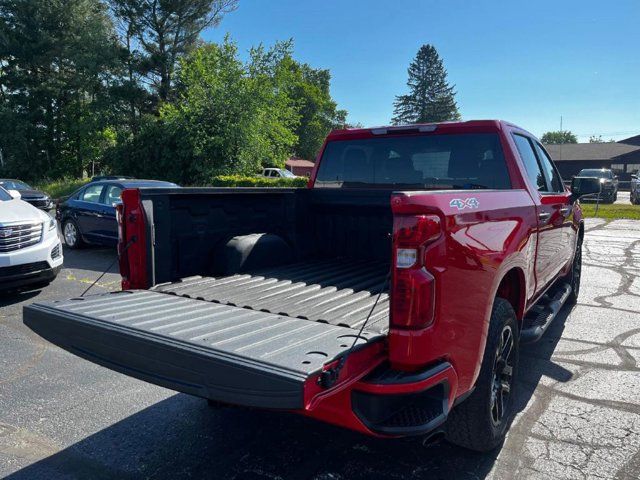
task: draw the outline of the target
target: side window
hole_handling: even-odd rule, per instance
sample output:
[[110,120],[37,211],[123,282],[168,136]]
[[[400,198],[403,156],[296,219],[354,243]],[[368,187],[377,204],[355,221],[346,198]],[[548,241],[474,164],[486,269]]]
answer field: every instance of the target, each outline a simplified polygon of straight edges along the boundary
[[103,189],[103,185],[90,185],[81,193],[79,199],[86,202],[95,203],[99,203],[101,194]]
[[525,136],[514,134],[514,139],[521,158],[525,166],[527,175],[531,183],[536,186],[538,191],[543,192],[547,191],[546,181],[530,140]]
[[106,191],[104,203],[111,206],[115,203],[120,203],[121,199],[122,188],[116,185],[108,185]]
[[544,149],[536,142],[535,147],[542,166],[544,170],[548,180],[551,186],[551,192],[564,192],[564,186],[561,178],[556,168]]

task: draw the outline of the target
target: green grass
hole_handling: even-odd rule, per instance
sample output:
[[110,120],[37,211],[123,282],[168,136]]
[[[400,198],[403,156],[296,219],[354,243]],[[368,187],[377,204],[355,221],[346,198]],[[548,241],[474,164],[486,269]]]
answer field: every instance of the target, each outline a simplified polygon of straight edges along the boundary
[[[632,219],[636,220],[640,219],[640,205],[622,204],[599,204],[597,217],[608,220],[621,219]],[[595,217],[596,205],[595,203],[582,203],[581,206],[583,213],[585,217]]]
[[46,193],[52,197],[50,198],[57,199],[69,195],[90,180],[88,179],[62,178],[64,179],[52,180],[42,180],[34,184],[34,187]]

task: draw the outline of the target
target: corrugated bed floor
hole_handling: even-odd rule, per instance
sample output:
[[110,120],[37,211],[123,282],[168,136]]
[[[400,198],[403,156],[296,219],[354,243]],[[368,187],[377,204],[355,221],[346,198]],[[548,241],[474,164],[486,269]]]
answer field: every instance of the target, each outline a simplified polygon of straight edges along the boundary
[[191,277],[175,283],[156,286],[155,291],[203,300],[352,328],[360,328],[373,306],[380,289],[384,290],[365,328],[372,332],[383,333],[388,330],[389,314],[388,281],[384,281],[388,272],[387,264],[338,259],[330,261],[319,261],[299,263],[252,273],[217,278],[209,277]]

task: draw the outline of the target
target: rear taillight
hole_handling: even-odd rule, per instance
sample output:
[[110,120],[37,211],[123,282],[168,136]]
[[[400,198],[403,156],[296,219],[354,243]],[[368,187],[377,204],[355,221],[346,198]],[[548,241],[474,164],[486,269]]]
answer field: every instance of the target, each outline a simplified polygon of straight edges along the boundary
[[122,203],[117,210],[119,236],[118,249],[120,256],[119,263],[123,290],[130,289],[143,289],[148,288],[147,263],[146,220],[139,190],[135,189],[124,189],[121,196]]
[[412,216],[398,216],[394,218],[393,255],[393,270],[391,290],[391,323],[392,327],[417,328],[423,328],[433,323],[434,317],[435,278],[426,270],[424,263],[425,248],[428,244],[436,240],[441,235],[441,226],[439,217],[432,215],[416,215]]
[[127,241],[126,236],[124,222],[124,206],[123,203],[116,205],[116,217],[118,229],[118,242],[117,249],[119,257],[119,267],[122,280],[122,289],[128,289],[129,287],[128,279],[130,275],[128,262],[124,251],[123,251]]

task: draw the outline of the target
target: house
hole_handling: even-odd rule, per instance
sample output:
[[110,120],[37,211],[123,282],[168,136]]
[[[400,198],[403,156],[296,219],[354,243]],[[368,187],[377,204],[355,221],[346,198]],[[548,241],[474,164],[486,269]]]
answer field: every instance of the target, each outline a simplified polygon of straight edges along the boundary
[[314,163],[308,160],[303,159],[295,157],[290,157],[285,163],[285,168],[290,171],[296,176],[309,177],[314,166]]
[[616,142],[564,144],[560,145],[545,145],[546,149],[553,159],[562,177],[566,180],[578,174],[583,168],[605,168],[613,170],[623,182],[630,180],[632,174],[637,173],[640,169],[640,135]]

